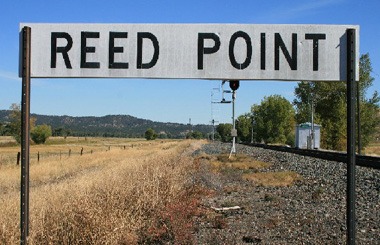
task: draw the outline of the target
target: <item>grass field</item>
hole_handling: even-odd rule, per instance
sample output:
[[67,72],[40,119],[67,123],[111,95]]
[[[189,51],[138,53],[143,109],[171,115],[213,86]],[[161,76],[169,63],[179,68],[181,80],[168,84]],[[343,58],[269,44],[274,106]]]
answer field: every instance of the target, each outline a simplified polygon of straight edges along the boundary
[[[52,137],[43,145],[31,145],[30,150],[30,159],[32,163],[38,160],[38,154],[42,160],[47,158],[51,160],[55,158],[59,158],[63,159],[73,156],[83,154],[89,154],[97,152],[103,152],[116,149],[126,149],[134,147],[146,145],[148,142],[144,139],[133,139],[111,138],[69,137],[65,138],[61,137]],[[17,163],[17,152],[20,152],[21,148],[16,143],[12,137],[5,136],[7,137],[0,137],[0,148],[0,167],[6,165],[12,165]]]
[[[191,187],[191,177],[194,159],[188,155],[201,145],[203,141],[177,141],[169,140],[161,141],[91,138],[53,138],[44,146],[31,145],[30,189],[30,225],[29,244],[124,244],[153,243],[157,241],[190,239],[191,231],[190,223],[185,213],[191,212],[192,208],[196,206]],[[20,166],[16,165],[15,161],[19,147],[0,147],[0,244],[19,244],[20,190]],[[40,151],[40,162],[35,156]],[[79,155],[83,146],[83,155]],[[71,156],[67,155],[71,149]]]

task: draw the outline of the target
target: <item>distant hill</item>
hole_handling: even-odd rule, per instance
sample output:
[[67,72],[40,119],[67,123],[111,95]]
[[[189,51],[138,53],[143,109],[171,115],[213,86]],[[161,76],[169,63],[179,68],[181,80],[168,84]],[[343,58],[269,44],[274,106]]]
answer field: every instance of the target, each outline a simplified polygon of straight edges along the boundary
[[[156,133],[162,137],[177,138],[183,138],[189,131],[192,127],[192,131],[199,131],[206,135],[210,133],[213,128],[209,125],[190,125],[175,123],[166,123],[137,118],[129,115],[110,115],[99,117],[90,116],[86,117],[58,116],[41,115],[37,114],[31,114],[31,116],[37,118],[36,125],[45,124],[50,125],[56,135],[65,132],[69,132],[70,135],[79,136],[94,136],[117,137],[143,137],[145,132],[149,128],[154,129]],[[0,110],[0,123],[5,123],[9,121],[9,110]]]

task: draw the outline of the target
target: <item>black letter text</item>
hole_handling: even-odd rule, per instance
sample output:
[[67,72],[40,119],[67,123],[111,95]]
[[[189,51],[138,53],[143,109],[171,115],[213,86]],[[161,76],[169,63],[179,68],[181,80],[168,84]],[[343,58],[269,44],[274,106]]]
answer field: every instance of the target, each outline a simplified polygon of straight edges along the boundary
[[87,47],[87,41],[86,43],[87,38],[99,38],[99,32],[81,32],[81,61],[80,68],[100,68],[100,63],[98,62],[87,62],[86,59],[86,54],[89,53],[95,53],[95,47]]
[[[235,32],[231,37],[229,47],[229,55],[230,61],[232,66],[237,69],[242,70],[248,67],[251,61],[252,53],[252,45],[251,40],[248,34],[242,31],[237,31],[239,32]],[[240,64],[237,62],[235,57],[234,50],[235,43],[237,39],[239,37],[244,39],[246,43],[247,49],[247,54],[246,58],[244,62]]]
[[[214,33],[198,33],[198,70],[202,70],[203,68],[203,55],[206,54],[210,54],[214,53],[218,51],[220,47],[220,40],[218,36]],[[204,47],[204,40],[207,39],[212,39],[214,42],[216,44],[212,47]]]
[[[57,54],[58,53],[62,53],[62,54],[66,67],[67,68],[71,69],[72,68],[70,60],[68,55],[68,51],[72,48],[73,42],[72,38],[68,33],[62,32],[52,32],[51,35],[51,68],[56,68]],[[57,39],[59,38],[63,38],[67,40],[67,45],[64,47],[57,47]]]
[[318,71],[319,67],[319,50],[318,48],[319,44],[319,40],[325,40],[326,38],[326,34],[305,34],[305,39],[309,40],[313,40],[313,71]]
[[297,34],[295,33],[292,34],[292,56],[290,56],[288,51],[279,33],[275,33],[275,43],[274,47],[275,55],[275,70],[279,70],[279,49],[281,48],[282,51],[292,71],[293,70],[297,70]]
[[126,38],[128,37],[128,33],[126,32],[110,32],[109,39],[109,68],[122,69],[128,69],[128,63],[116,62],[114,60],[114,54],[117,53],[123,53],[124,49],[123,47],[115,47],[115,38]]
[[[140,32],[138,33],[137,34],[137,69],[147,69],[151,68],[157,63],[159,56],[159,43],[156,37],[152,33],[146,32]],[[150,62],[146,63],[142,63],[143,40],[143,39],[150,39],[153,45],[154,51],[153,57],[152,58]]]

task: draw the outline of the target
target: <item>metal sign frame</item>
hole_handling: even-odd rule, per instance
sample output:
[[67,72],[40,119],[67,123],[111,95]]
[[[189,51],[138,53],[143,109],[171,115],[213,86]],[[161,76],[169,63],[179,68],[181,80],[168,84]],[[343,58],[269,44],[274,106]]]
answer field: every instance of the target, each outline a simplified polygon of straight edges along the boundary
[[356,25],[311,25],[299,24],[295,25],[283,24],[279,25],[263,24],[93,24],[21,23],[19,27],[28,26],[32,29],[32,41],[31,78],[136,78],[242,80],[326,81],[346,81],[346,29],[360,29]]
[[[355,167],[356,163],[355,142],[356,138],[355,136],[356,90],[358,81],[357,58],[357,45],[358,35],[355,28],[346,28],[347,41],[346,45],[347,49],[346,66],[345,68],[347,72],[346,76],[347,90],[347,194],[347,199],[346,210],[347,218],[346,222],[347,230],[347,244],[355,244],[355,235],[356,231],[355,220]],[[21,210],[20,214],[21,244],[27,244],[27,240],[29,232],[29,174],[30,126],[29,122],[30,114],[30,94],[31,72],[31,45],[32,31],[31,27],[23,26],[21,33],[21,60],[22,67],[21,71],[22,81],[22,105],[21,109],[22,115],[22,122],[21,163],[21,191],[20,202]],[[207,50],[211,52],[213,50]]]

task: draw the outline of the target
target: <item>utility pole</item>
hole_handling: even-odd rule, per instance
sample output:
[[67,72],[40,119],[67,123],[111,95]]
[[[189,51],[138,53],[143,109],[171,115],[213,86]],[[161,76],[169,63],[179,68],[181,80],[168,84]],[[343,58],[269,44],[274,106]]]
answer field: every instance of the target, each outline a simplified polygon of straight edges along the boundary
[[217,109],[215,104],[217,104],[221,102],[217,100],[213,97],[216,95],[218,96],[218,99],[220,99],[218,95],[220,94],[220,87],[216,88],[213,88],[211,94],[211,117],[212,131],[211,140],[214,141],[215,139],[215,124],[219,123],[219,122],[216,117],[216,111],[219,115],[219,109],[218,107]]

